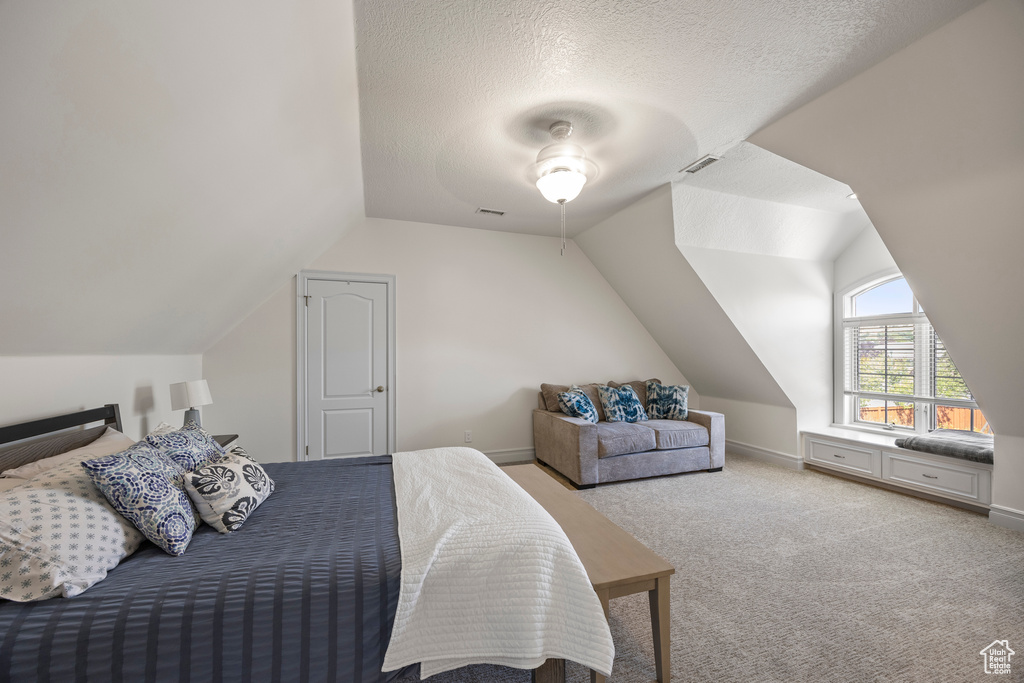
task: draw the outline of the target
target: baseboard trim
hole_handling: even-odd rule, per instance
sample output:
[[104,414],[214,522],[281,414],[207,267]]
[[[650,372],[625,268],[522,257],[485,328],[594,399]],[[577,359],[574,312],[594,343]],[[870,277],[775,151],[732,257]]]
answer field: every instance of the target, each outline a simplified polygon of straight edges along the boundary
[[530,448],[524,449],[502,449],[489,451],[484,453],[490,460],[496,464],[501,465],[517,463],[531,462],[535,460],[535,449]]
[[780,452],[754,445],[726,439],[725,444],[726,451],[746,456],[790,469],[801,470],[805,467],[803,461],[799,456]]
[[989,519],[992,524],[1002,527],[1017,531],[1024,532],[1024,512],[1017,510],[992,504],[989,511]]

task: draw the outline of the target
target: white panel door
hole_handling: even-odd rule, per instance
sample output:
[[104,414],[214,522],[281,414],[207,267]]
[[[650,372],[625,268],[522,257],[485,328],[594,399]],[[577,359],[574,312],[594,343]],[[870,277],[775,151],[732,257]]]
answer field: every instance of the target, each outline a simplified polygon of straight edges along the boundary
[[307,284],[307,310],[306,357],[307,361],[306,398],[308,460],[388,454],[388,366],[388,296],[386,283],[354,282],[310,279]]

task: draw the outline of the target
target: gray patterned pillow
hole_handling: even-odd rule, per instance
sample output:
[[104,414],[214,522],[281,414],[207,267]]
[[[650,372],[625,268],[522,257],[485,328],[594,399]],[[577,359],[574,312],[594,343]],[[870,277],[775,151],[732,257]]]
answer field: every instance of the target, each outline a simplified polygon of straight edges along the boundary
[[664,385],[651,381],[647,381],[647,411],[651,419],[686,420],[688,416],[688,393],[689,387],[685,385]]
[[252,512],[274,492],[275,484],[259,464],[245,457],[229,453],[222,458],[185,475],[185,488],[204,521],[222,533],[228,533],[241,527]]
[[0,494],[0,597],[21,603],[59,596],[74,597],[104,578],[109,570],[137,549],[144,537],[131,523],[115,511],[93,483],[78,461],[70,461],[42,473],[14,489]]
[[233,445],[228,451],[229,454],[237,456],[244,458],[253,462],[258,462],[240,445]]
[[608,422],[626,422],[633,423],[649,419],[634,389],[628,385],[624,385],[618,388],[614,388],[607,386],[598,387],[599,396]]

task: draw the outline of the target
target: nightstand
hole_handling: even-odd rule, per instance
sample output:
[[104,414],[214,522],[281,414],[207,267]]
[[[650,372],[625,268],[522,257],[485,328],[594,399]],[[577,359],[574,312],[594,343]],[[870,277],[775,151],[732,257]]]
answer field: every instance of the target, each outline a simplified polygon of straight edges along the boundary
[[213,435],[213,437],[218,444],[223,448],[227,449],[231,445],[238,439],[238,434],[226,434],[224,435]]

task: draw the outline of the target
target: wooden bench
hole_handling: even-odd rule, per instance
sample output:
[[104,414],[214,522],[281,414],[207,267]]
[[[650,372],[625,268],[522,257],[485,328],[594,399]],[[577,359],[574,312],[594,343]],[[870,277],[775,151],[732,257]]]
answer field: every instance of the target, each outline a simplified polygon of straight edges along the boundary
[[[647,590],[649,597],[657,679],[660,683],[670,683],[670,576],[676,571],[671,565],[559,483],[538,466],[527,464],[504,467],[504,471],[546,509],[560,525],[573,545],[585,568],[607,616],[611,599]],[[564,680],[564,660],[548,660],[534,672],[534,683],[553,683]],[[591,670],[591,682],[603,683],[606,677]]]

